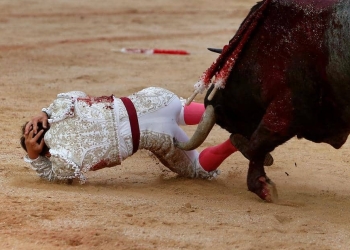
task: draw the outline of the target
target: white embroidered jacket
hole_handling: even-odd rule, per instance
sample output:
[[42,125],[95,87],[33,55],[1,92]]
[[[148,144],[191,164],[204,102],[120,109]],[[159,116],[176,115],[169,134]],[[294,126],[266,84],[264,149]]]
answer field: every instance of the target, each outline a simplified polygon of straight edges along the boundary
[[49,180],[60,179],[69,179],[79,177],[81,181],[85,181],[83,173],[89,170],[95,170],[102,167],[111,166],[120,164],[120,158],[118,148],[117,123],[115,122],[114,107],[114,96],[107,96],[95,98],[89,97],[83,92],[74,91],[66,93],[59,94],[54,102],[47,108],[43,109],[49,116],[50,129],[46,133],[44,138],[46,144],[50,149],[50,158],[41,156],[34,160],[26,158],[41,177]]

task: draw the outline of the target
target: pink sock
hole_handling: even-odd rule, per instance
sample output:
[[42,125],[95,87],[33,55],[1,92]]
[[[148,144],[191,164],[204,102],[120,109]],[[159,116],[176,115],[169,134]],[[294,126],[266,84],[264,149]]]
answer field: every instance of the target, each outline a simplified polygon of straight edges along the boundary
[[186,105],[184,108],[184,121],[186,125],[194,125],[199,123],[205,110],[204,104],[200,103],[193,102],[189,105]]
[[210,171],[216,170],[225,159],[233,153],[237,151],[237,150],[232,144],[229,139],[226,141],[216,146],[210,147],[207,148],[202,151],[199,156],[199,162],[203,169],[209,172]]

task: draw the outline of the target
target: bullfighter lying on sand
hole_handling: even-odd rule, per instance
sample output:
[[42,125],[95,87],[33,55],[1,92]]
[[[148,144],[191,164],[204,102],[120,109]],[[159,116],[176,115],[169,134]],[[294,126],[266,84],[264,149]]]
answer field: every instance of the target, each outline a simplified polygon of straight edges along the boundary
[[218,172],[217,168],[227,157],[237,150],[228,140],[219,145],[205,149],[199,154],[196,150],[187,151],[181,150],[174,146],[173,138],[182,141],[189,139],[179,125],[189,125],[198,124],[205,110],[203,104],[193,103],[187,106],[174,93],[161,88],[151,87],[142,90],[127,97],[117,98],[113,96],[91,97],[80,91],[75,91],[59,94],[52,104],[26,124],[22,129],[21,145],[28,153],[24,158],[38,174],[42,178],[50,181],[79,178],[81,184],[86,181],[85,172],[118,165],[125,159],[133,154],[139,149],[146,149],[150,151],[167,167],[174,172],[184,177],[209,179],[217,176]]

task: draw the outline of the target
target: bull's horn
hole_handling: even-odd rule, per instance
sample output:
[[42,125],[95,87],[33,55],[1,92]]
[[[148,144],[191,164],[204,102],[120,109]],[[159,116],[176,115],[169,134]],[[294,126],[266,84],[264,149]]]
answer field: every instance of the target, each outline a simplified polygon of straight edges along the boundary
[[214,110],[213,106],[209,105],[210,106],[207,106],[205,111],[199,124],[195,132],[188,142],[180,142],[175,139],[177,138],[174,138],[174,142],[175,146],[183,150],[189,151],[198,148],[204,141],[207,137],[216,122]]
[[213,52],[221,54],[222,53],[222,49],[214,48],[207,48],[208,50]]

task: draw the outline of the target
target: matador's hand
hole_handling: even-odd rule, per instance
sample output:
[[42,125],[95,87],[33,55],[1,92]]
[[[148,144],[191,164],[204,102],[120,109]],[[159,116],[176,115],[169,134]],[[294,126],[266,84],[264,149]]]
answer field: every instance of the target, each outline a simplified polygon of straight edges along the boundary
[[31,130],[35,133],[33,134],[37,134],[38,130],[38,123],[41,123],[43,127],[44,128],[46,129],[48,125],[48,117],[46,113],[45,112],[41,112],[41,113],[36,116],[35,116],[26,124],[25,131],[25,135],[28,135]]
[[36,135],[32,129],[28,134],[29,135],[24,135],[25,139],[25,143],[27,150],[28,156],[30,159],[34,159],[38,158],[38,157],[42,151],[45,144],[44,139],[42,139],[39,143],[38,141],[40,137],[44,132],[44,130],[42,128]]

